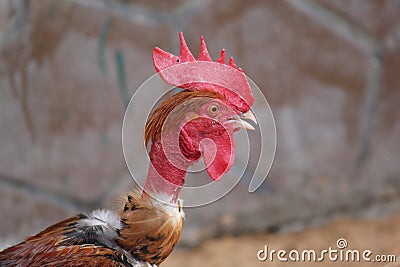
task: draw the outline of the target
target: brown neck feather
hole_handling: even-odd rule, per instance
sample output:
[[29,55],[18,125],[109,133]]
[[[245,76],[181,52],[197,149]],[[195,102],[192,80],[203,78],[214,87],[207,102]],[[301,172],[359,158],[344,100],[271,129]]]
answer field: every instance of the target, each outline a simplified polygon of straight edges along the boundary
[[[188,111],[195,112],[197,111],[198,106],[188,107],[181,104],[191,99],[196,98],[219,98],[225,101],[225,97],[219,93],[209,90],[202,91],[183,91],[176,94],[172,96],[167,99],[156,109],[152,112],[147,121],[145,127],[145,141],[146,147],[150,141],[155,141],[160,140],[162,129],[169,130],[179,122],[183,120],[186,115]],[[173,112],[172,116],[176,116],[173,118],[169,118],[169,122],[175,122],[174,125],[164,125],[168,117],[174,109],[180,110],[177,109],[182,109],[182,112]],[[197,104],[201,104],[201,101],[195,103]]]

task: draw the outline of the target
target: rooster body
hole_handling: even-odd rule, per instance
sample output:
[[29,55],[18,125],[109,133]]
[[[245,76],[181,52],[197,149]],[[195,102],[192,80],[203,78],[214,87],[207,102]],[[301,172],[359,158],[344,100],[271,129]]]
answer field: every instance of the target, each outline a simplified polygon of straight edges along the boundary
[[159,107],[152,112],[145,126],[144,137],[146,145],[151,143],[149,155],[151,163],[144,188],[129,194],[119,211],[96,210],[88,215],[81,214],[62,221],[27,239],[23,242],[0,252],[0,266],[133,266],[140,267],[160,265],[173,250],[181,235],[183,214],[179,194],[185,182],[186,170],[203,157],[209,176],[214,180],[219,180],[231,167],[234,161],[235,145],[232,134],[241,128],[254,129],[250,124],[241,119],[256,119],[249,109],[254,101],[249,84],[242,70],[237,68],[232,57],[226,66],[223,49],[217,62],[212,62],[202,37],[200,53],[197,62],[187,47],[181,32],[181,49],[179,58],[158,48],[154,50],[153,57],[154,65],[160,76],[168,83],[179,87],[183,90],[162,102]]
[[47,266],[51,267],[78,266],[124,266],[147,267],[160,264],[171,253],[181,234],[183,213],[181,208],[163,204],[156,200],[143,198],[138,191],[128,195],[126,202],[121,210],[117,212],[106,210],[97,210],[87,215],[81,214],[62,221],[29,238],[25,241],[17,245],[4,250],[0,255],[0,266]]

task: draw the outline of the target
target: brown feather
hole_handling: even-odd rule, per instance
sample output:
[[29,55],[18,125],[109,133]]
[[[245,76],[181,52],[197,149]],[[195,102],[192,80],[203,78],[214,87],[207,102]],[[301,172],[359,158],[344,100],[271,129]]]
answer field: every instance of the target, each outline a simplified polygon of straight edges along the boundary
[[[179,239],[181,234],[183,214],[180,207],[176,207],[178,217],[171,216],[165,209],[166,204],[163,204],[147,197],[143,197],[140,193],[136,191],[129,195],[128,199],[120,213],[121,219],[123,223],[123,227],[120,232],[120,238],[117,242],[136,259],[158,265],[164,261],[172,251]],[[166,207],[172,209],[174,207]]]
[[0,253],[0,266],[16,266],[20,267],[37,266],[61,267],[70,266],[132,266],[128,261],[125,255],[118,251],[98,245],[92,244],[83,244],[83,240],[74,240],[74,242],[68,238],[70,233],[74,232],[76,223],[80,220],[80,216],[74,216],[49,227],[38,234],[29,238],[23,242],[15,246],[8,248]]
[[[128,197],[120,212],[122,227],[118,232],[117,244],[120,248],[107,247],[96,242],[90,243],[78,233],[77,226],[82,219],[87,219],[85,215],[74,216],[51,226],[36,235],[29,238],[23,242],[0,252],[0,266],[87,266],[131,266],[134,260],[158,265],[164,261],[174,248],[180,237],[182,227],[183,213],[180,207],[172,207],[142,195],[140,191],[133,191]],[[172,210],[172,216],[168,209]]]
[[[172,96],[167,99],[156,109],[152,112],[147,121],[145,127],[145,135],[144,133],[146,147],[150,141],[155,141],[161,138],[162,129],[168,131],[175,125],[168,124],[164,125],[167,119],[167,117],[169,122],[179,123],[178,122],[182,121],[187,114],[187,112],[197,112],[196,107],[197,109],[202,102],[201,100],[195,104],[199,105],[195,107],[187,107],[181,104],[191,99],[195,98],[204,98],[203,100],[218,98],[224,100],[226,99],[222,94],[209,90],[202,91],[183,91]],[[175,110],[173,109],[186,109],[184,110]],[[170,118],[167,116],[176,116]],[[172,112],[174,110],[177,112]]]

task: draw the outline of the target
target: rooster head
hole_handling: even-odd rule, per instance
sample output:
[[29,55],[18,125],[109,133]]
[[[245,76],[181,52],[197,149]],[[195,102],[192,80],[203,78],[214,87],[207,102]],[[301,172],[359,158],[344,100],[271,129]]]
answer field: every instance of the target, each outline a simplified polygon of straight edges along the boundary
[[152,141],[150,159],[157,173],[171,183],[182,187],[187,168],[202,157],[208,173],[213,180],[219,180],[223,174],[229,171],[234,162],[235,148],[233,133],[242,128],[254,130],[253,126],[243,119],[249,119],[256,123],[256,119],[250,109],[254,100],[247,78],[241,69],[237,68],[233,58],[229,59],[229,64],[225,64],[225,50],[221,51],[220,58],[214,63],[207,50],[204,38],[201,36],[201,47],[197,61],[193,56],[186,44],[182,33],[180,33],[180,55],[176,56],[164,51],[159,48],[155,48],[153,55],[154,66],[161,78],[167,83],[184,90],[166,99],[150,116],[145,126],[145,138],[146,144]]

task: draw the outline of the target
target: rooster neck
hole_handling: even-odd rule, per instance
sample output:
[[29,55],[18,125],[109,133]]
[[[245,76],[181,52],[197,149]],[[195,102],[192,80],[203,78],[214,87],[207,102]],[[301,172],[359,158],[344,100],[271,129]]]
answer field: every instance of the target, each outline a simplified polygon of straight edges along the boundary
[[[186,173],[189,166],[199,159],[200,155],[190,156],[191,160],[181,154],[180,149],[178,145],[167,145],[169,146],[164,148],[160,140],[152,143],[151,149],[149,154],[150,156],[150,163],[149,170],[144,190],[147,194],[157,198],[162,197],[163,201],[164,201],[176,204],[182,187],[184,185]],[[163,142],[165,143],[172,144],[169,142]]]
[[157,109],[153,111],[146,123],[144,134],[146,147],[149,142],[152,142],[151,149],[149,154],[151,162],[144,190],[147,194],[159,198],[165,196],[171,198],[166,201],[176,204],[182,187],[184,185],[186,173],[189,166],[198,161],[201,156],[198,144],[193,143],[193,134],[185,132],[183,125],[193,117],[189,114],[193,114],[196,118],[200,109],[205,104],[213,99],[225,100],[225,96],[217,92],[210,90],[205,90],[201,91],[186,91],[180,92],[166,99]]

